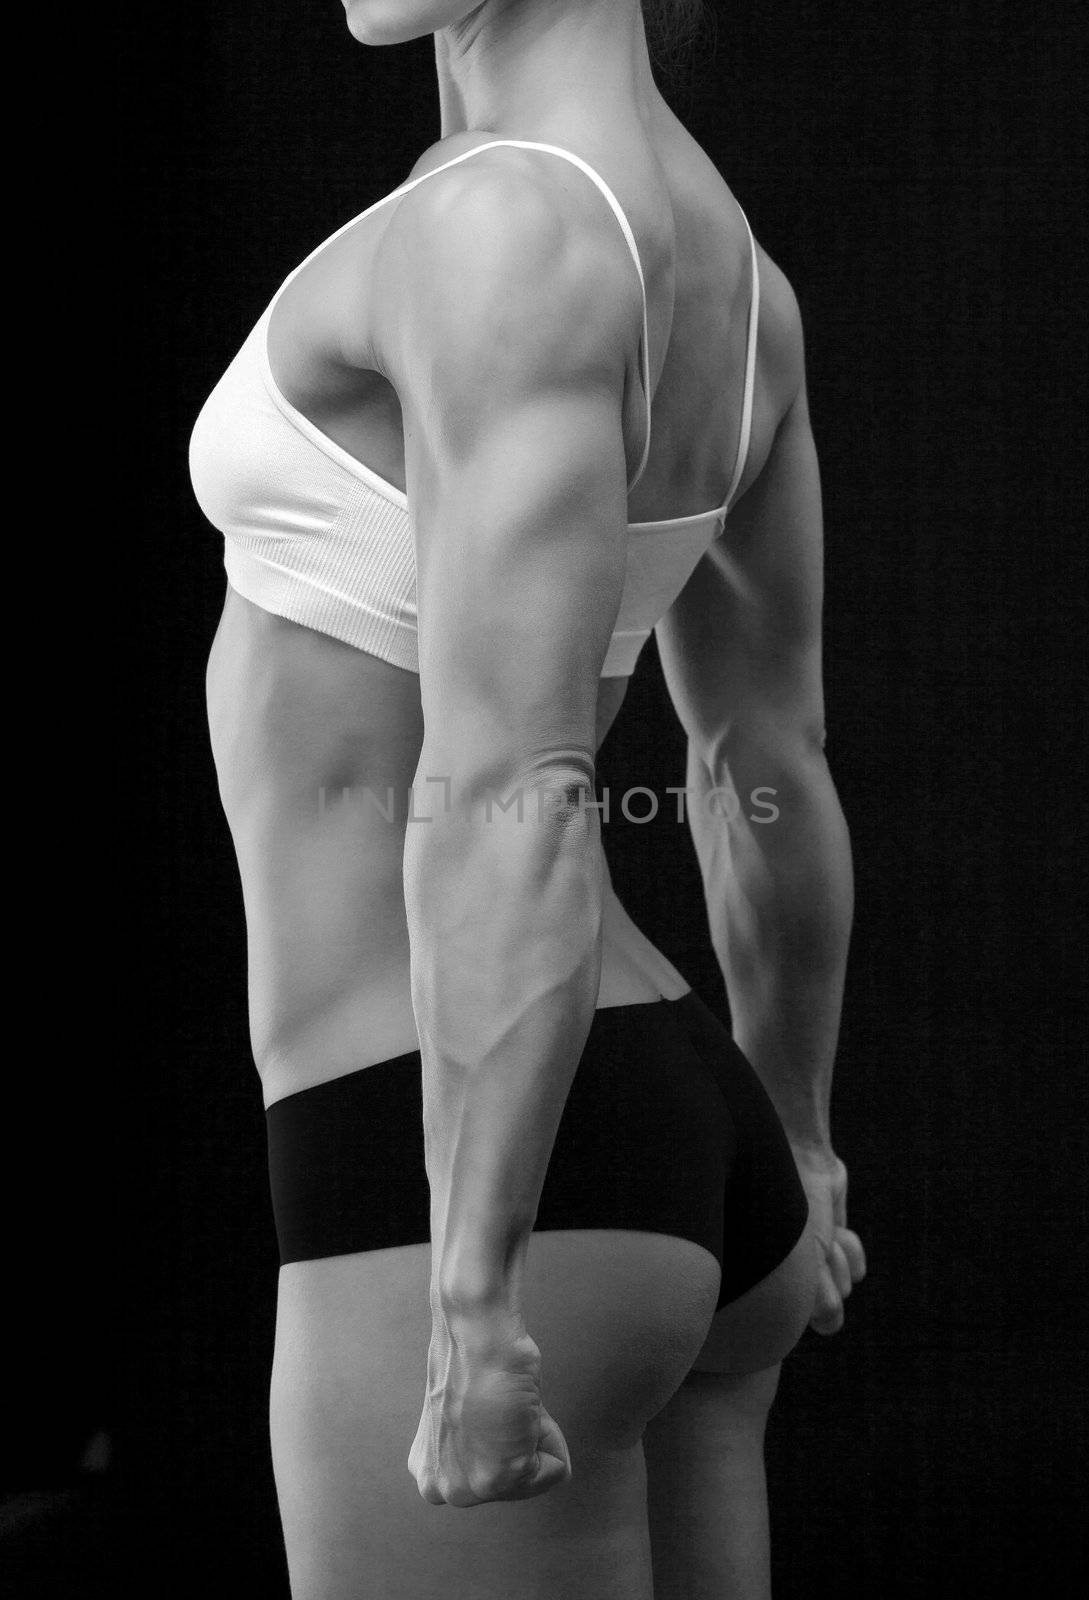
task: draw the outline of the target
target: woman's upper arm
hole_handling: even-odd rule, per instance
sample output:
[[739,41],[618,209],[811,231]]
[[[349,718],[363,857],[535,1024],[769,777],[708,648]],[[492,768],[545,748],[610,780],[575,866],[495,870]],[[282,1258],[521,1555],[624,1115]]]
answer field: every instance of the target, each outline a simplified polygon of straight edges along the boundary
[[824,717],[821,652],[823,588],[823,527],[819,469],[807,403],[799,321],[792,331],[797,382],[778,427],[767,461],[655,632],[666,681],[679,717],[707,769],[715,774],[732,739],[753,735],[786,747],[824,742]]
[[455,170],[411,193],[382,249],[391,317],[383,354],[401,404],[404,428],[406,489],[415,547],[420,677],[427,757],[472,782],[502,783],[516,771],[574,754],[592,766],[598,680],[621,599],[626,564],[628,467],[622,425],[625,372],[639,330],[622,261],[607,243],[518,174],[482,169]]

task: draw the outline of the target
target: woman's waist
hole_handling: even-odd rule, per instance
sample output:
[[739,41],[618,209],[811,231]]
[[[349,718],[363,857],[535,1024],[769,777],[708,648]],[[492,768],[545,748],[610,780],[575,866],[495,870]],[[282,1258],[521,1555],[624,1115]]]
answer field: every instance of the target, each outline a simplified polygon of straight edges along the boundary
[[[329,1078],[417,1050],[419,1041],[411,995],[409,943],[402,903],[398,917],[388,908],[377,920],[355,926],[349,939],[319,940],[301,948],[298,924],[279,941],[266,929],[249,929],[251,1030],[254,1057],[262,1082],[266,1104]],[[597,1009],[676,999],[689,990],[689,983],[645,935],[633,936],[630,922],[612,895],[605,903]]]
[[[279,839],[279,848],[254,850],[236,836],[242,878],[251,964],[254,960],[283,986],[298,987],[303,974],[310,973],[325,991],[334,972],[342,974],[344,986],[368,988],[387,981],[388,970],[409,969],[409,941],[402,872],[404,830],[393,830],[380,851],[343,851],[315,830],[302,841]],[[622,983],[645,975],[665,998],[678,998],[690,985],[626,911],[605,873],[601,924],[602,978],[618,993]]]

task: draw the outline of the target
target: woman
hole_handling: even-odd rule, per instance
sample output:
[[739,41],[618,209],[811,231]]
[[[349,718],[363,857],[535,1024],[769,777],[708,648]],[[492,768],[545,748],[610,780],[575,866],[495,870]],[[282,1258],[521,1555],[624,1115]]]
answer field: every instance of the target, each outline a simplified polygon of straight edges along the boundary
[[[198,500],[227,538],[228,592],[207,675],[212,743],[246,897],[253,1048],[263,1086],[281,1267],[271,1401],[272,1448],[294,1600],[758,1595],[769,1585],[761,1435],[782,1361],[807,1325],[834,1329],[863,1255],[843,1216],[846,1175],[829,1142],[827,1107],[851,909],[849,842],[822,752],[820,508],[795,301],[719,175],[656,90],[636,0],[346,0],[348,29],[364,45],[435,36],[443,134],[402,185],[335,232],[288,277],[209,399],[195,428],[190,459]],[[689,737],[688,802],[738,1044],[625,913],[610,885],[593,791],[595,754],[619,709],[640,647],[655,625],[671,693]],[[754,807],[759,786],[776,793],[774,827]]]

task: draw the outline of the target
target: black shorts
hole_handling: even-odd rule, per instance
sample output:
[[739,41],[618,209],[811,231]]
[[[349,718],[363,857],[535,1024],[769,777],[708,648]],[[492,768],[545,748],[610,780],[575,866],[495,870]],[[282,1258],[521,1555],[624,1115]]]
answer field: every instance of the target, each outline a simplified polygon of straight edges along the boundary
[[[792,1250],[808,1221],[807,1201],[783,1127],[763,1085],[721,1021],[691,989],[678,999],[597,1009],[556,1136],[535,1223],[538,1232],[562,1229],[626,1229],[672,1234],[698,1242],[715,1256],[722,1270],[718,1308],[737,1298],[771,1272]],[[430,1200],[424,1160],[421,1058],[418,1049],[278,1099],[266,1111],[272,1203],[282,1263],[430,1241]]]

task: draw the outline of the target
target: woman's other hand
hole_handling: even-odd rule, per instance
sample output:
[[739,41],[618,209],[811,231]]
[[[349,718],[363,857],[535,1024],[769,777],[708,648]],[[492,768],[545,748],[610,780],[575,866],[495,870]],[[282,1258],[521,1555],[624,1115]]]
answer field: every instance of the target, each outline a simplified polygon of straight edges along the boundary
[[818,1152],[791,1140],[796,1164],[809,1201],[810,1227],[818,1257],[818,1284],[814,1311],[808,1325],[818,1333],[828,1335],[838,1332],[846,1320],[844,1304],[855,1284],[862,1281],[867,1271],[865,1252],[859,1236],[846,1226],[847,1167],[831,1150]]

